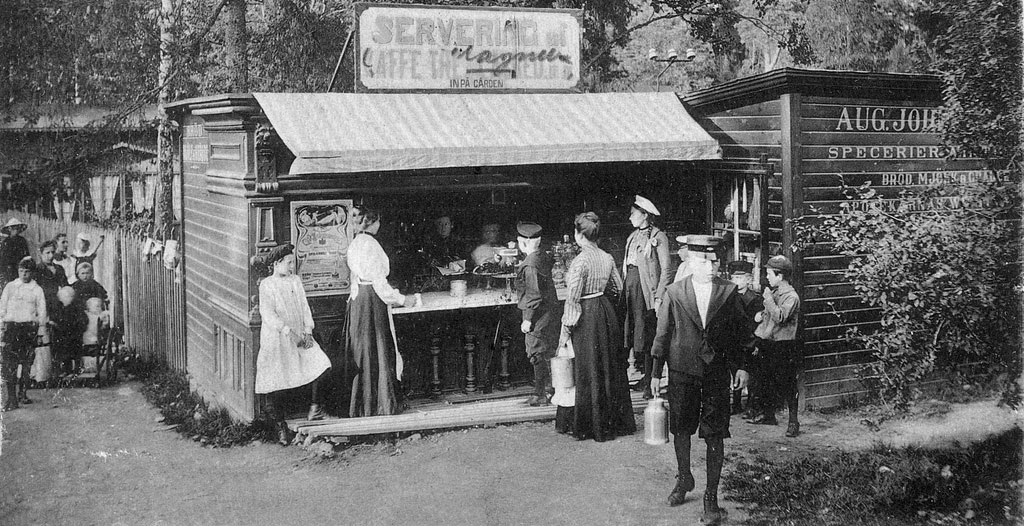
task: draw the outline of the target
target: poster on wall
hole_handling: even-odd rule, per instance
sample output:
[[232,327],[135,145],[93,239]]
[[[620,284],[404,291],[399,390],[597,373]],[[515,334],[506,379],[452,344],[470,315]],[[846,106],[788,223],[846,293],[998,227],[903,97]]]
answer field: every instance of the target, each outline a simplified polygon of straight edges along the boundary
[[291,239],[295,248],[296,264],[295,272],[302,279],[307,296],[318,296],[348,294],[350,285],[350,275],[347,263],[347,251],[354,234],[349,224],[349,214],[353,200],[338,200],[296,201],[291,202]]

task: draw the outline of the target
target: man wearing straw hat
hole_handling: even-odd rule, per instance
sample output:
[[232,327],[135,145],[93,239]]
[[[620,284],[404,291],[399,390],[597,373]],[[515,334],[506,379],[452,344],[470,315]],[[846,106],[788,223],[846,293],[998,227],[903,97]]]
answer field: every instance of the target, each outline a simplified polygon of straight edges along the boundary
[[18,267],[19,262],[30,255],[27,240],[21,235],[27,228],[27,224],[16,218],[11,218],[0,230],[6,236],[0,244],[0,285],[16,280],[19,276]]
[[699,437],[706,441],[707,451],[703,524],[719,524],[727,514],[718,505],[717,492],[724,461],[724,439],[729,438],[730,404],[730,389],[743,389],[749,377],[744,369],[748,347],[753,337],[735,284],[714,276],[714,264],[717,259],[716,250],[722,239],[704,235],[690,235],[688,239],[691,275],[669,286],[658,313],[658,326],[652,349],[653,361],[652,390],[659,391],[663,365],[667,363],[669,370],[668,398],[670,409],[670,430],[673,434],[678,470],[676,485],[668,497],[668,504],[675,507],[684,503],[686,493],[695,489],[695,481],[690,469],[691,436],[699,430]]
[[629,220],[635,229],[627,238],[624,260],[622,265],[624,288],[621,298],[624,323],[624,348],[633,348],[634,366],[645,375],[633,388],[642,391],[645,399],[653,398],[650,387],[652,361],[650,351],[656,328],[656,312],[671,278],[668,239],[665,233],[655,225],[655,219],[661,213],[650,200],[637,194],[630,212]]

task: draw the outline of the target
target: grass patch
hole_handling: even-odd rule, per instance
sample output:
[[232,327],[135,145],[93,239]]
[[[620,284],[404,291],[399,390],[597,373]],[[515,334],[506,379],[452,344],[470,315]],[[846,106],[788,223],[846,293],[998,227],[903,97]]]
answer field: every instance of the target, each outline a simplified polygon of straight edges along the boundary
[[1022,474],[1021,463],[1022,431],[1015,429],[967,447],[940,449],[905,448],[895,449],[878,446],[866,451],[800,455],[783,461],[776,461],[762,455],[753,462],[740,462],[725,478],[725,488],[731,498],[753,504],[748,525],[786,524],[798,526],[824,525],[959,524],[1019,524],[1022,518],[1021,507]]
[[187,374],[174,370],[161,363],[136,360],[124,371],[142,382],[141,391],[145,398],[159,410],[163,416],[162,422],[175,428],[181,434],[205,445],[213,447],[228,447],[247,444],[255,440],[269,440],[273,434],[271,427],[265,421],[257,420],[249,424],[239,423],[233,420],[225,409],[211,407],[195,393],[190,390]]

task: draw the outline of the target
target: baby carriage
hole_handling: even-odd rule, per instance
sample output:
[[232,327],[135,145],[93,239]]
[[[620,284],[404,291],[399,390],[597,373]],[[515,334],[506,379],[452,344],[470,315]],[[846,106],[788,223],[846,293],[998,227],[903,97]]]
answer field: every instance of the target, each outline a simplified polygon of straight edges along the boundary
[[117,360],[121,350],[122,342],[121,329],[113,325],[108,325],[101,331],[99,344],[95,346],[90,346],[90,353],[81,355],[81,372],[77,374],[76,380],[87,386],[97,387],[114,383],[117,378]]

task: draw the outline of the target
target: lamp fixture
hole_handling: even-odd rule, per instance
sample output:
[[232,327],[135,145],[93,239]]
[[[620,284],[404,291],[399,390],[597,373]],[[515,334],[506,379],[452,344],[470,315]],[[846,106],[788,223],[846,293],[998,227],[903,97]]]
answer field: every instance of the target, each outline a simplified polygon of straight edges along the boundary
[[691,62],[696,58],[697,54],[693,48],[686,49],[684,58],[680,59],[677,51],[673,48],[668,50],[666,58],[660,58],[657,49],[651,48],[648,53],[648,59],[654,62],[666,63],[666,65],[656,77],[657,83],[657,91],[660,91],[660,79],[673,64]]

